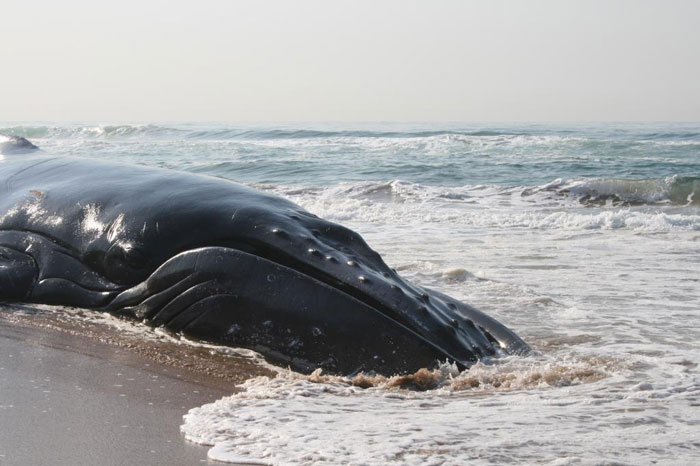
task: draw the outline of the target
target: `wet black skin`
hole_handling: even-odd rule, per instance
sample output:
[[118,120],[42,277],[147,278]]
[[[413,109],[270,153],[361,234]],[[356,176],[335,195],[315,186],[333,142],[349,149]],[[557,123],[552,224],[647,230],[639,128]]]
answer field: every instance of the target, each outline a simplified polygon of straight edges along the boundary
[[529,347],[509,329],[474,308],[442,294],[407,283],[382,261],[356,232],[316,217],[289,201],[224,180],[166,170],[114,164],[92,160],[52,157],[41,154],[6,156],[0,166],[0,299],[94,308],[138,319],[207,341],[255,349],[274,362],[306,373],[320,366],[326,372],[347,374],[368,370],[383,374],[408,373],[449,359],[464,368],[479,359],[505,353],[525,353]]

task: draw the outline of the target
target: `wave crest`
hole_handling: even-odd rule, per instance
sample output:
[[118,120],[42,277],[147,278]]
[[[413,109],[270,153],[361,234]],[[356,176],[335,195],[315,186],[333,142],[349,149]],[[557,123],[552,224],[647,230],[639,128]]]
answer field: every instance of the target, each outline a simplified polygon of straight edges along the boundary
[[116,124],[112,125],[20,125],[3,127],[4,132],[29,138],[71,138],[100,137],[161,136],[176,135],[191,139],[246,139],[251,140],[353,138],[420,138],[462,136],[522,136],[527,134],[511,131],[478,130],[468,131],[443,130],[397,131],[355,130],[326,130],[304,129],[254,128],[217,126],[209,127],[201,127],[188,125],[176,126],[149,124]]
[[551,192],[562,195],[572,196],[584,205],[603,205],[610,204],[614,206],[625,205],[653,205],[662,204],[685,205],[700,205],[700,177],[683,177],[675,175],[663,178],[637,179],[602,178],[571,180],[563,181],[559,179],[541,186],[530,188],[525,188],[522,192],[522,196],[529,196],[536,193]]

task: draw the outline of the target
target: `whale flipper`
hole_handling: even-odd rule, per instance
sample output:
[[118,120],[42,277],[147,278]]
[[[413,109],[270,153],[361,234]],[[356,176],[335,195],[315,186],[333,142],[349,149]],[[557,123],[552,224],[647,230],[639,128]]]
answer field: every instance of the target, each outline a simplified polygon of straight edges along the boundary
[[21,251],[4,246],[0,246],[0,296],[9,299],[23,299],[29,296],[38,275],[38,268],[32,256]]

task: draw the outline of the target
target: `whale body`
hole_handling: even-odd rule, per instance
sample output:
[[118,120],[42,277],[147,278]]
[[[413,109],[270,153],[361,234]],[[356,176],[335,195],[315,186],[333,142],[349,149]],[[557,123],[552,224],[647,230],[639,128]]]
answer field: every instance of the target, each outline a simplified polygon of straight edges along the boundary
[[273,362],[307,373],[319,367],[328,373],[351,374],[361,371],[385,374],[407,373],[448,360],[464,368],[481,359],[505,353],[524,353],[529,346],[505,326],[471,306],[440,293],[405,282],[356,232],[311,214],[290,201],[225,180],[169,170],[39,154],[5,157],[0,163],[0,299],[91,308],[133,318],[205,341],[254,349]]

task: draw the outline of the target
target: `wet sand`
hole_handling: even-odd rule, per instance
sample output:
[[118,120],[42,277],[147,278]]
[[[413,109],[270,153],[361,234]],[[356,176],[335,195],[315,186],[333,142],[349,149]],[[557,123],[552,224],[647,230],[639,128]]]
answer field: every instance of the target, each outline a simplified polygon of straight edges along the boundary
[[[0,465],[52,465],[57,466],[102,465],[191,465],[207,463],[207,448],[186,442],[179,430],[183,416],[189,409],[231,394],[234,390],[235,381],[217,374],[209,374],[176,364],[164,363],[137,351],[60,328],[29,325],[0,309]],[[252,374],[239,373],[237,378],[246,378]],[[42,317],[28,316],[40,322]]]

